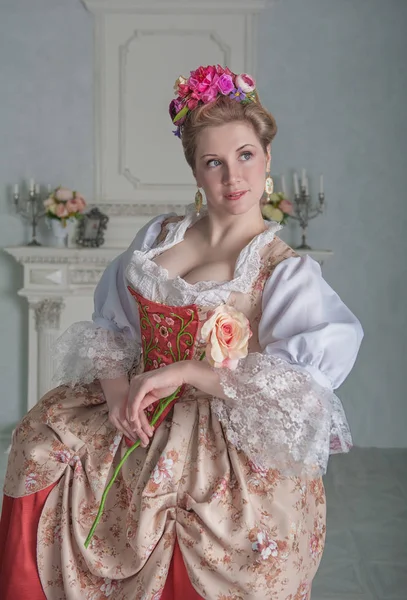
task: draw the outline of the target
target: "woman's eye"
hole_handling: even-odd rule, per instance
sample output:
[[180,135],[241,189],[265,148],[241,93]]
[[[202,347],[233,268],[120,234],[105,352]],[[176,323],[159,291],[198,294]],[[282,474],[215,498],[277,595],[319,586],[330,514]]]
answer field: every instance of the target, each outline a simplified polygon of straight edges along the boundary
[[212,164],[210,163],[216,162],[220,162],[220,161],[216,159],[213,159],[207,162],[207,166],[209,166]]
[[[213,159],[205,163],[208,165],[206,166],[211,166],[211,163],[219,163],[221,162],[217,159]],[[241,156],[248,156],[249,158],[253,156],[253,154],[249,151],[247,151],[243,153],[242,152]],[[245,159],[244,162],[245,162],[249,159]]]

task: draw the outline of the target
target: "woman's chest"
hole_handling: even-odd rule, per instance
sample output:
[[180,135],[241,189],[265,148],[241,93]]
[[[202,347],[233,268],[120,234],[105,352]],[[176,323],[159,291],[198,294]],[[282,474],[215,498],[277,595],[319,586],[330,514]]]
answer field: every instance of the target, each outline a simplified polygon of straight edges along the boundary
[[207,281],[222,282],[229,281],[234,278],[236,262],[239,256],[239,248],[233,246],[213,249],[209,247],[201,241],[199,236],[190,235],[188,238],[156,255],[152,260],[167,271],[169,279],[181,278],[189,284],[194,285],[199,282]]

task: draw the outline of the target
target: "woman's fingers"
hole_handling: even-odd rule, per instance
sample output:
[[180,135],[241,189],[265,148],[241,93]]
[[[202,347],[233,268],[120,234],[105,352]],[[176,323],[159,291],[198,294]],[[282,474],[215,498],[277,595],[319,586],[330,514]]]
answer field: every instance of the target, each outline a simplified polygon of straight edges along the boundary
[[153,436],[154,431],[148,420],[147,416],[144,411],[145,410],[140,410],[140,419],[143,431],[143,434],[147,436],[148,442],[149,444],[149,438]]

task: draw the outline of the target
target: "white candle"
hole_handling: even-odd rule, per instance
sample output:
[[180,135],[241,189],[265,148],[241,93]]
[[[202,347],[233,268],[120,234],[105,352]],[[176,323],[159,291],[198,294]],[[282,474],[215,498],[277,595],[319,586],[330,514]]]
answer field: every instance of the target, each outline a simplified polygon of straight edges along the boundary
[[39,184],[36,184],[35,187],[35,194],[38,195],[40,194],[40,188]]
[[306,175],[305,180],[305,191],[306,195],[309,195],[309,185],[308,178]]
[[283,193],[285,197],[286,195],[286,187],[284,175],[282,175],[281,178],[281,185],[282,193]]
[[299,195],[299,186],[298,175],[295,171],[293,177],[294,185],[294,189],[295,195]]
[[304,167],[302,170],[301,185],[302,187],[306,187],[306,178],[307,180],[306,171]]
[[320,194],[323,194],[324,193],[323,186],[323,176],[321,173],[320,178]]
[[30,192],[34,192],[34,188],[35,184],[34,179],[31,178],[29,182],[29,190]]
[[18,184],[15,184],[14,187],[14,195],[18,195],[19,193],[19,188]]

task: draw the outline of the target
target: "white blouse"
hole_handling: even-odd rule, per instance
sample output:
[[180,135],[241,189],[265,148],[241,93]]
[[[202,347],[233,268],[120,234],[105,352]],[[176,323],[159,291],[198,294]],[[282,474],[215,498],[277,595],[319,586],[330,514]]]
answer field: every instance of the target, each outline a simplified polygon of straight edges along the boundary
[[[297,473],[305,463],[318,464],[321,472],[325,472],[329,453],[348,451],[352,443],[350,432],[340,401],[333,392],[346,378],[354,364],[363,335],[360,323],[323,278],[319,264],[308,256],[288,258],[279,263],[265,284],[262,299],[262,315],[259,325],[259,337],[262,353],[253,353],[241,361],[237,370],[218,369],[223,389],[234,405],[214,397],[211,407],[224,426],[230,441],[247,452],[259,463],[280,466],[284,463],[287,472]],[[187,228],[207,213],[204,209],[198,218],[191,204],[184,219],[168,225],[169,232],[164,241],[155,247],[155,241],[168,214],[154,218],[139,231],[129,248],[107,267],[95,291],[93,321],[75,323],[56,341],[55,352],[58,365],[54,382],[69,384],[88,383],[97,378],[114,378],[127,372],[140,353],[140,328],[138,314],[127,286],[130,282],[145,298],[175,306],[191,304],[214,306],[226,301],[232,291],[248,292],[259,273],[261,264],[259,250],[272,239],[281,226],[274,222],[265,221],[266,229],[243,248],[236,262],[233,280],[224,282],[206,281],[190,284],[180,277],[170,278],[166,269],[152,261],[155,256],[183,240]],[[269,410],[275,391],[279,394],[274,400],[275,410]],[[277,451],[280,457],[270,462],[267,457],[276,456]]]

